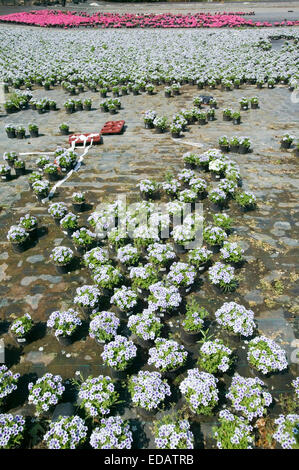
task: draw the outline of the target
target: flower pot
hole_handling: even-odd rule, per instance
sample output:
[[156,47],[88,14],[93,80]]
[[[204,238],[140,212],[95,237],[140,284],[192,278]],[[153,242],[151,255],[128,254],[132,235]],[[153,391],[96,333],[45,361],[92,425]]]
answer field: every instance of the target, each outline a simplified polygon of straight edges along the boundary
[[291,146],[291,142],[287,141],[281,141],[281,148],[285,149],[289,149]]
[[248,110],[248,105],[241,105],[241,110]]
[[164,133],[164,129],[158,128],[160,127],[156,127],[156,133],[160,134],[163,133]]
[[35,241],[37,238],[38,231],[38,227],[36,226],[31,229],[29,229],[26,231],[30,234],[29,235],[31,241]]
[[6,130],[7,136],[9,138],[16,138],[16,135],[15,130]]
[[69,114],[73,113],[74,109],[75,108],[65,108],[66,113]]
[[239,152],[240,154],[244,154],[248,153],[249,150],[248,147],[245,147],[241,145],[239,147]]
[[220,150],[223,152],[229,152],[229,145],[219,145]]
[[21,253],[25,251],[27,247],[27,240],[23,241],[25,242],[19,243],[11,243],[12,248],[15,253]]
[[165,97],[170,98],[171,96],[171,92],[165,92],[164,95],[165,93]]
[[251,109],[257,109],[258,107],[258,103],[251,103]]
[[145,124],[145,128],[148,129],[153,129],[154,128],[154,124],[151,122],[146,122]]
[[50,104],[50,110],[54,111],[58,109],[56,107],[56,102],[55,104]]
[[34,138],[38,137],[39,133],[38,130],[31,130],[29,131],[30,133],[30,137]]
[[75,246],[76,250],[80,257],[81,256],[82,256],[94,246],[94,243],[90,245],[80,246]]
[[60,223],[61,217],[53,217],[54,221],[56,225],[56,226],[60,227]]
[[67,129],[60,129],[61,136],[62,135],[68,135],[69,134],[69,130]]
[[153,345],[153,341],[151,340],[145,340],[139,336],[132,334],[131,338],[133,342],[137,344],[143,348],[144,349],[148,349],[152,347]]
[[201,336],[201,332],[189,332],[185,330],[184,329],[181,325],[180,327],[180,335],[183,342],[189,345],[195,344],[200,338]]
[[176,132],[172,132],[171,135],[173,138],[179,138],[180,137],[180,133]]
[[182,297],[183,297],[189,293],[192,287],[193,286],[179,286],[178,289],[181,296]]
[[44,192],[36,194],[37,199],[40,201],[41,201],[47,197],[49,193],[48,192],[44,193],[46,192]]
[[170,380],[174,380],[180,372],[182,368],[182,366],[179,366],[174,369],[166,371],[161,371],[162,377],[163,378]]
[[125,379],[128,374],[127,370],[124,370],[122,371],[111,368],[110,369],[110,374],[111,378],[118,380],[122,380]]
[[223,115],[223,121],[231,121],[231,116]]
[[239,145],[231,145],[230,150],[232,153],[238,153],[239,151]]
[[63,265],[55,265],[56,271],[59,274],[66,274],[70,271],[71,261],[70,263]]
[[60,344],[65,347],[66,346],[68,346],[72,344],[73,340],[72,336],[65,336],[59,335],[61,336],[56,337]]
[[11,171],[8,172],[4,174],[1,174],[1,180],[4,181],[9,181],[11,176]]
[[241,121],[241,119],[239,118],[234,118],[233,121],[234,126],[235,125],[239,125]]
[[59,174],[57,173],[47,173],[46,175],[46,179],[47,178],[49,182],[54,182],[58,180],[59,180]]
[[152,419],[155,415],[157,413],[157,409],[155,408],[148,410],[139,406],[135,408],[138,415],[145,419]]
[[25,167],[20,167],[22,168],[15,168],[15,170],[16,176],[20,176],[25,174]]
[[179,254],[183,254],[187,252],[187,249],[184,247],[185,246],[177,243],[174,243],[174,249],[176,253],[176,254],[181,255]]
[[16,130],[16,138],[20,139],[24,139],[25,138],[25,134],[24,132],[20,132]]

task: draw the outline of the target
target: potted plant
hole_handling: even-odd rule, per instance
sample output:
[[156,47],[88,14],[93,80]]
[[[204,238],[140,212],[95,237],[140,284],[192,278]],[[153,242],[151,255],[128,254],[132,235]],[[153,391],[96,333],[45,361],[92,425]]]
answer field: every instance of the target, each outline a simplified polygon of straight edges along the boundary
[[154,91],[155,88],[153,84],[147,84],[145,87],[145,89],[148,94],[149,95],[153,95]]
[[29,124],[28,128],[29,130],[30,136],[33,138],[38,137],[39,133],[39,129],[37,125],[35,124]]
[[73,232],[78,229],[78,216],[70,212],[69,212],[61,219],[60,220],[60,225],[62,229],[63,230],[68,234],[66,235],[72,236]]
[[115,114],[117,113],[117,109],[115,104],[113,103],[109,103],[108,105],[108,109],[110,114]]
[[235,199],[238,205],[245,211],[252,210],[256,208],[256,200],[255,196],[251,193],[247,191],[243,191],[245,192],[240,192],[236,194]]
[[164,133],[168,126],[168,121],[166,117],[159,117],[157,115],[153,122],[155,128],[157,133]]
[[241,116],[239,112],[233,112],[232,115],[233,124],[235,125],[239,125],[241,121]]
[[132,445],[133,439],[132,432],[130,431],[130,427],[127,421],[123,420],[120,416],[111,416],[107,418],[102,418],[99,426],[94,429],[91,435],[90,440],[90,444],[92,448],[97,449],[130,449]]
[[152,341],[159,336],[162,326],[160,318],[153,312],[148,309],[144,309],[142,313],[130,316],[128,322],[128,327],[132,333],[132,340],[138,344],[142,347],[147,349],[152,345]]
[[109,110],[108,107],[108,102],[106,101],[102,101],[100,104],[100,108],[102,112],[107,112]]
[[281,414],[274,422],[277,426],[275,432],[272,436],[280,445],[284,449],[298,449],[298,442],[297,438],[298,432],[298,414],[288,414],[285,416]]
[[75,101],[74,99],[75,111],[82,111],[83,109],[83,105],[81,100],[80,99],[76,99]]
[[36,415],[39,416],[46,413],[54,407],[58,403],[62,396],[66,388],[62,384],[62,377],[59,375],[54,375],[50,373],[47,373],[37,380],[36,383],[30,382],[28,385],[29,393],[28,400],[29,404],[35,405],[36,411]]
[[144,417],[152,417],[158,409],[159,405],[164,401],[166,397],[171,395],[171,390],[165,379],[163,381],[161,374],[158,372],[141,371],[137,374],[130,377],[128,384],[128,388],[134,407],[136,407],[138,412]]
[[77,288],[76,291],[76,295],[74,299],[74,303],[82,308],[85,313],[89,314],[99,306],[101,293],[97,287],[92,285],[84,285]]
[[148,364],[153,366],[157,369],[162,372],[163,377],[171,379],[175,378],[178,374],[178,372],[186,362],[188,354],[183,345],[180,344],[173,340],[168,340],[164,338],[157,338],[155,341],[155,346],[149,349],[149,355]]
[[[248,421],[243,418],[233,414],[227,409],[222,409],[219,414],[219,421],[220,425],[213,428],[214,436],[217,442],[217,449],[251,449],[254,444],[253,426],[249,425]],[[238,438],[235,437],[238,435]]]
[[19,125],[17,126],[16,127],[16,138],[21,139],[25,138],[25,135],[26,131],[24,127],[25,126]]
[[109,343],[104,345],[104,349],[101,355],[102,359],[105,364],[111,368],[111,373],[114,378],[124,378],[127,374],[127,370],[131,365],[137,353],[137,349],[133,342],[129,340],[125,337],[120,335],[116,335],[114,339]]
[[207,116],[206,112],[201,112],[199,113],[198,114],[198,120],[201,125],[202,125],[206,124],[207,120]]
[[258,78],[256,82],[257,87],[258,89],[262,89],[264,84],[264,79],[262,78]]
[[244,251],[236,242],[232,242],[224,241],[223,246],[220,250],[220,259],[226,263],[230,263],[236,267],[240,267],[244,260],[243,255]]
[[241,84],[241,80],[237,78],[236,77],[233,81],[233,84],[235,89],[239,89]]
[[246,98],[244,97],[239,101],[240,105],[240,109],[243,110],[248,110],[249,106],[249,100]]
[[31,239],[31,240],[35,240],[37,238],[38,222],[37,218],[36,217],[29,214],[27,214],[20,218],[19,225],[24,228],[29,235]]
[[85,424],[84,420],[78,416],[59,416],[57,420],[50,423],[49,430],[45,434],[43,438],[44,443],[48,449],[76,449],[82,446],[86,440],[88,428]]
[[17,160],[14,165],[16,176],[20,176],[25,174],[26,172],[25,166],[25,162],[22,160]]
[[64,103],[64,107],[67,114],[70,114],[74,112],[75,108],[74,100],[73,99],[69,99]]
[[192,412],[198,415],[211,415],[219,399],[217,386],[218,380],[214,375],[206,372],[201,372],[196,368],[192,369],[188,369],[187,376],[181,383],[179,388],[190,408]]
[[231,152],[236,153],[240,152],[239,151],[240,143],[240,139],[236,136],[234,136],[230,139],[229,144]]
[[197,273],[195,267],[186,263],[182,262],[174,262],[170,267],[170,269],[166,277],[167,282],[179,288],[180,294],[182,295],[190,291],[191,287],[196,279]]
[[69,125],[68,125],[64,123],[62,123],[59,127],[60,133],[63,135],[68,135],[69,133]]
[[234,302],[225,302],[222,307],[215,312],[216,322],[229,333],[238,334],[243,336],[248,337],[252,336],[255,328],[254,316],[254,312],[245,308],[245,307]]
[[273,340],[262,335],[254,338],[248,343],[248,350],[247,359],[250,365],[255,369],[265,375],[269,375],[271,373],[280,372],[288,368],[288,362],[286,356],[286,352]]
[[132,87],[132,89],[133,95],[137,96],[139,94],[140,86],[138,84],[134,84]]
[[91,321],[89,325],[89,336],[95,339],[97,343],[101,344],[110,341],[117,335],[117,331],[120,325],[120,321],[114,312],[108,311],[100,311],[102,312],[97,312],[91,315]]
[[218,141],[220,150],[224,152],[228,152],[230,147],[229,145],[229,141],[227,137],[228,136],[221,136]]
[[197,108],[201,108],[202,102],[203,104],[203,99],[199,96],[195,96],[197,97],[194,97],[192,102],[193,106],[195,106]]
[[275,86],[275,79],[273,78],[269,78],[267,82],[268,89],[269,88],[274,88]]
[[213,340],[205,340],[203,341],[199,351],[198,366],[205,370],[207,372],[212,374],[223,373],[228,371],[232,365],[234,360],[233,355],[232,357],[233,352],[231,349],[224,345],[223,341],[219,339]]
[[47,197],[49,193],[50,189],[50,186],[48,181],[46,180],[40,179],[42,180],[37,180],[32,183],[32,189],[35,194],[39,200],[41,200]]
[[58,202],[54,203],[51,203],[48,209],[48,213],[53,217],[57,226],[60,226],[60,220],[68,213],[68,209],[65,203],[63,202]]
[[210,264],[211,259],[213,254],[213,252],[204,247],[200,248],[196,248],[188,252],[188,261],[197,268],[204,267]]
[[172,88],[168,86],[166,88],[165,86],[164,93],[165,97],[169,98],[170,97],[171,97]]
[[29,233],[22,227],[18,225],[15,225],[11,226],[7,234],[7,240],[11,243],[13,250],[17,253],[22,253],[27,248],[27,244],[29,237]]
[[49,109],[53,111],[57,110],[57,105],[55,101],[53,100],[49,100]]
[[62,246],[58,246],[53,249],[50,255],[51,260],[55,266],[56,270],[59,274],[65,274],[69,272],[71,267],[71,264],[74,258],[74,256],[73,252],[70,248]]
[[287,133],[285,133],[282,137],[280,141],[281,145],[281,148],[285,149],[289,149],[291,146],[295,138],[294,136]]
[[257,109],[259,106],[259,102],[258,97],[252,97],[250,100],[251,105],[251,109]]
[[196,343],[200,337],[202,329],[204,325],[204,320],[208,315],[207,310],[199,305],[193,298],[191,301],[187,302],[186,311],[184,319],[180,325],[180,333],[182,341],[188,345]]
[[9,395],[14,391],[17,389],[17,385],[20,375],[19,373],[13,374],[11,370],[8,369],[6,365],[1,365],[0,368],[0,405],[2,406],[4,401],[8,395]]
[[97,377],[89,376],[86,380],[78,384],[80,388],[78,394],[80,406],[85,412],[87,416],[93,419],[102,417],[106,415],[110,414],[110,409],[119,402],[119,393],[115,390],[115,386],[110,377],[101,375]]
[[94,268],[93,272],[92,277],[96,285],[102,288],[103,294],[111,295],[110,291],[114,288],[119,286],[123,280],[122,275],[118,268],[113,267],[111,264],[102,264],[100,267]]
[[228,108],[225,108],[223,111],[223,121],[230,121],[232,120],[232,116],[233,112],[232,109]]
[[16,136],[16,127],[12,124],[8,124],[5,126],[5,130],[7,134],[8,139],[9,138],[15,138]]
[[210,201],[214,204],[216,209],[218,210],[223,208],[227,206],[227,198],[226,194],[223,190],[219,188],[215,188],[214,190],[210,191],[208,197]]
[[265,390],[265,384],[258,377],[252,378],[245,378],[236,373],[233,377],[229,390],[226,396],[232,403],[232,408],[245,417],[248,421],[252,421],[254,419],[262,417],[266,414],[267,408],[272,402],[272,397],[270,393]]
[[153,180],[145,179],[140,181],[137,185],[140,191],[142,197],[146,199],[150,199],[154,197],[156,194],[158,190],[158,183]]
[[63,153],[62,153],[56,157],[54,162],[60,169],[62,173],[65,173],[69,171],[73,166],[73,159],[69,153],[67,152]]
[[43,169],[45,175],[48,179],[51,182],[56,181],[58,180],[60,176],[59,171],[59,166],[54,163],[49,163],[45,165]]
[[239,141],[239,153],[244,154],[249,152],[250,151],[251,143],[250,139],[247,137],[241,137]]
[[181,134],[182,128],[181,124],[178,122],[172,122],[169,127],[171,134],[172,137],[175,138],[179,138]]
[[27,313],[22,316],[14,320],[10,328],[11,333],[16,340],[18,344],[23,345],[27,344],[28,338],[29,335],[33,328],[33,321],[30,315],[30,314]]
[[0,445],[0,449],[17,449],[21,446],[26,430],[26,425],[25,418],[21,415],[14,415],[10,413],[2,413],[0,416],[0,433],[2,437]]
[[140,255],[137,248],[130,244],[118,248],[117,253],[117,260],[122,264],[128,266],[133,266],[137,264],[140,258]]
[[181,419],[176,416],[165,415],[158,421],[154,421],[154,430],[155,444],[157,449],[194,449],[194,438],[193,434],[190,429],[190,425],[187,419]]
[[220,262],[216,262],[213,266],[209,268],[208,272],[208,276],[211,284],[217,286],[221,291],[226,292],[231,292],[235,290],[238,285],[238,282],[235,276],[235,271],[233,267],[229,265],[225,265]]
[[180,93],[181,85],[179,83],[175,83],[171,85],[171,88],[173,95],[179,95]]
[[171,244],[167,243],[163,244],[164,243],[154,243],[150,245],[149,245],[147,249],[148,258],[149,262],[162,268],[165,267],[169,266],[169,265],[176,257],[175,251],[174,250]]
[[154,126],[153,122],[156,116],[156,112],[152,110],[149,110],[145,112],[144,118],[144,122],[145,128],[152,129],[150,128],[154,128]]
[[110,303],[115,305],[122,312],[127,316],[129,316],[133,311],[133,310],[137,305],[138,301],[138,297],[136,292],[130,288],[123,285],[121,288],[114,289],[114,295],[110,298]]
[[46,165],[50,163],[50,157],[45,155],[41,155],[43,156],[38,157],[36,161],[36,164],[38,168],[43,169]]
[[11,168],[14,167],[15,164],[18,159],[17,153],[15,152],[5,152],[3,155],[3,159]]
[[207,120],[210,121],[214,121],[215,119],[215,109],[213,108],[211,108],[207,111],[206,116],[207,114]]
[[47,322],[47,327],[52,330],[53,333],[57,340],[64,346],[70,345],[73,341],[73,336],[78,327],[82,325],[82,321],[79,317],[79,313],[71,308],[66,311],[58,311],[52,312]]
[[233,219],[228,216],[227,214],[223,213],[219,213],[217,214],[213,214],[213,221],[214,225],[220,227],[226,231],[228,234],[230,231],[231,227],[233,223]]
[[76,192],[72,194],[72,204],[75,211],[80,212],[84,210],[86,202],[85,193],[83,192]]
[[84,253],[92,248],[96,241],[96,234],[85,227],[83,227],[73,233],[72,235],[72,239],[75,246],[77,250],[80,255]]

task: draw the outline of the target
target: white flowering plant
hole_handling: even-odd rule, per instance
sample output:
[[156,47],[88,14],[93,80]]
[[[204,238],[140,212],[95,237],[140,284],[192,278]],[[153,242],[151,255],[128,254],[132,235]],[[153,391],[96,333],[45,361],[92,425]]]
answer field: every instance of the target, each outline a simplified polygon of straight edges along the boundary
[[35,180],[32,184],[32,189],[34,193],[38,196],[47,196],[50,190],[50,183],[46,180],[43,179],[39,180]]
[[3,366],[0,366],[0,406],[2,405],[5,398],[10,394],[17,389],[17,385],[20,375],[19,373],[13,374],[11,370],[9,370],[5,365],[1,365]]
[[185,331],[190,333],[194,332],[199,332],[203,328],[205,319],[209,314],[207,310],[203,307],[200,307],[198,303],[193,299],[187,302],[185,316],[182,322],[182,326]]
[[257,203],[256,201],[256,197],[251,193],[247,191],[243,191],[245,192],[240,192],[236,193],[235,199],[237,203],[240,207],[244,209],[249,210],[255,209]]
[[288,367],[288,362],[286,356],[286,352],[273,340],[262,335],[254,338],[248,343],[248,350],[247,359],[250,365],[259,371],[266,375],[270,373],[281,371]]
[[132,282],[132,287],[138,291],[138,288],[143,289],[148,289],[150,285],[154,284],[154,283],[158,282],[159,278],[158,274],[157,269],[153,264],[147,263],[147,264],[136,266],[138,267],[131,267],[129,270],[129,277]]
[[125,245],[129,240],[128,232],[127,232],[121,228],[116,227],[112,227],[108,232],[108,241],[111,246],[116,248],[116,249],[120,247]]
[[113,312],[109,311],[100,311],[102,312],[97,312],[91,315],[91,320],[89,326],[89,336],[96,339],[97,341],[102,342],[111,341],[116,335],[118,329],[120,325],[120,321],[117,316]]
[[239,263],[243,261],[243,255],[244,251],[236,242],[232,242],[224,241],[222,248],[220,250],[220,259],[225,262],[230,263]]
[[74,303],[82,307],[96,308],[98,305],[100,300],[101,294],[99,290],[96,286],[90,285],[84,285],[82,286],[77,288],[76,291],[76,295],[74,299]]
[[50,255],[50,258],[53,263],[58,266],[65,266],[67,265],[73,260],[74,256],[73,250],[67,247],[62,246],[58,246],[53,249]]
[[187,359],[188,353],[182,345],[173,340],[168,340],[164,338],[157,338],[155,341],[155,346],[149,349],[149,355],[148,364],[153,365],[158,369],[163,372],[174,370],[179,368],[185,364]]
[[295,394],[296,399],[299,400],[299,376],[295,378],[291,383],[292,387],[294,388]]
[[85,424],[83,419],[76,415],[74,416],[59,416],[58,420],[51,423],[49,429],[45,435],[43,439],[48,449],[74,449],[78,448],[86,441],[88,428]]
[[179,201],[186,202],[184,203],[189,203],[196,202],[198,195],[196,191],[190,189],[186,189],[179,192],[178,197]]
[[22,227],[18,225],[15,225],[11,226],[7,234],[7,238],[11,243],[16,244],[21,244],[25,243],[29,236],[28,232]]
[[189,183],[190,181],[191,180],[196,177],[196,173],[193,170],[189,169],[184,169],[180,172],[179,172],[177,176],[179,180],[185,183]]
[[225,231],[220,227],[209,225],[207,225],[204,229],[203,234],[203,238],[207,244],[211,245],[209,246],[222,245],[227,239],[227,235]]
[[280,444],[283,449],[299,449],[299,414],[289,414],[285,416],[281,415],[274,421],[277,426],[275,433],[273,434],[273,438]]
[[28,400],[29,404],[35,405],[37,415],[41,415],[43,413],[48,411],[59,402],[66,388],[62,384],[62,377],[59,375],[54,375],[50,373],[47,373],[37,380],[35,384],[31,381],[28,385],[29,393]]
[[27,313],[22,316],[14,320],[11,326],[11,330],[12,334],[18,338],[23,338],[27,336],[29,334],[33,327],[33,321],[30,315],[30,314]]
[[80,407],[85,410],[88,417],[95,418],[110,414],[111,408],[119,402],[119,393],[115,389],[112,379],[108,376],[98,375],[100,376],[94,377],[90,376],[80,384],[80,386],[78,395],[80,403]]
[[219,187],[210,191],[208,195],[209,200],[220,207],[224,207],[227,203],[227,196],[225,192],[221,189]]
[[229,217],[226,213],[215,213],[217,214],[213,214],[213,222],[214,226],[220,227],[226,231],[228,231],[230,230],[233,223],[233,219]]
[[72,336],[74,333],[82,323],[81,319],[79,317],[79,313],[71,308],[66,311],[56,311],[52,312],[47,322],[47,327],[52,329],[54,331],[55,337],[59,338],[60,336],[65,337]]
[[128,244],[124,246],[117,249],[117,260],[121,263],[128,266],[133,266],[137,264],[140,258],[140,253],[139,255],[138,249],[131,244]]
[[135,315],[131,315],[128,320],[128,324],[127,325],[133,334],[141,338],[146,341],[153,340],[158,337],[160,333],[162,328],[162,324],[160,319],[154,312],[149,309],[145,309],[143,312]]
[[231,401],[233,409],[240,413],[250,421],[256,418],[263,417],[266,413],[268,408],[272,402],[272,397],[270,393],[265,390],[265,384],[258,377],[252,378],[245,378],[236,373],[233,377],[229,390],[226,396]]
[[233,356],[232,358],[233,351],[224,344],[222,340],[218,339],[214,339],[216,340],[204,341],[202,344],[199,351],[198,365],[203,369],[208,372],[213,374],[218,373],[223,373],[228,371],[233,363]]
[[25,214],[24,216],[20,218],[19,223],[19,225],[25,229],[26,231],[34,229],[38,225],[38,221],[36,217],[29,214]]
[[60,221],[60,224],[62,228],[63,229],[68,230],[73,230],[77,229],[78,225],[78,216],[72,213],[73,212],[68,212]]
[[155,444],[157,449],[194,449],[194,438],[193,434],[190,429],[190,425],[188,420],[170,416],[165,414],[159,421],[154,422],[154,428]]
[[56,202],[49,205],[48,211],[52,217],[59,219],[63,218],[68,212],[68,209],[65,203],[63,202]]
[[154,242],[158,242],[160,241],[158,231],[158,227],[154,226],[150,227],[146,225],[138,225],[133,232],[134,245],[139,248],[146,247],[149,245],[153,244]]
[[189,183],[190,187],[192,191],[196,193],[197,195],[206,193],[207,187],[207,183],[203,178],[195,177],[191,179],[190,178]]
[[112,341],[104,345],[104,349],[101,354],[104,364],[105,364],[118,371],[123,371],[128,368],[128,367],[136,356],[137,352],[137,349],[133,342],[125,337],[120,335],[116,335]]
[[197,248],[193,249],[188,252],[188,260],[191,264],[197,268],[207,265],[211,260],[213,255],[213,252],[204,247],[201,248]]
[[162,281],[160,281],[150,286],[149,285],[150,294],[148,298],[148,304],[149,308],[155,311],[158,311],[162,313],[169,312],[169,313],[178,308],[181,304],[182,298],[177,287],[173,285],[168,286],[164,285]]
[[133,405],[151,411],[149,410],[157,409],[161,403],[165,400],[166,397],[171,395],[171,391],[169,386],[165,380],[163,380],[161,374],[158,372],[141,371],[137,374],[130,377],[128,384],[128,389],[132,399]]
[[217,448],[222,449],[252,449],[254,441],[253,432],[253,428],[244,417],[240,417],[231,413],[228,409],[222,409],[219,414],[219,418],[220,426],[213,428],[214,436],[217,442]]
[[254,311],[247,309],[243,306],[234,302],[226,302],[215,312],[216,322],[227,330],[240,335],[248,337],[252,336],[254,331],[256,327],[254,320]]
[[93,269],[92,277],[96,285],[100,287],[108,289],[112,289],[120,285],[123,281],[123,277],[119,269],[114,267],[110,264],[103,264]]
[[125,312],[129,312],[133,310],[137,305],[138,301],[138,297],[136,292],[130,288],[124,285],[120,288],[116,289],[114,289],[114,295],[110,298],[110,303],[115,305],[121,310]]
[[154,194],[157,190],[159,186],[157,182],[153,180],[145,179],[143,180],[141,180],[137,185],[141,193],[146,194],[149,198],[149,196],[153,196]]
[[192,285],[195,281],[197,274],[195,267],[187,263],[179,262],[174,262],[171,266],[169,272],[166,277],[167,282],[175,286],[180,287],[188,287]]
[[238,282],[235,276],[235,268],[229,265],[225,265],[220,262],[216,262],[213,266],[209,268],[208,272],[208,276],[211,283],[212,284],[219,287],[222,291],[226,292],[230,292],[235,290],[238,285]]
[[96,268],[109,263],[109,259],[108,252],[107,250],[99,247],[95,247],[84,254],[83,259],[84,264],[90,269],[93,270]]
[[123,420],[120,416],[111,417],[107,418],[102,418],[100,422],[100,426],[95,428],[92,433],[90,439],[90,445],[95,449],[131,449],[133,441],[133,437],[128,422]]
[[218,379],[211,374],[206,372],[201,372],[196,368],[188,370],[187,377],[183,379],[179,387],[182,394],[185,398],[192,412],[197,413],[195,414],[211,415],[219,399],[217,385]]
[[75,246],[83,247],[87,247],[92,245],[96,240],[96,234],[85,227],[81,227],[79,230],[75,231],[72,235],[72,239]]
[[3,413],[5,414],[0,414],[0,449],[11,449],[19,447],[23,439],[25,430],[25,418],[20,415],[7,414]]

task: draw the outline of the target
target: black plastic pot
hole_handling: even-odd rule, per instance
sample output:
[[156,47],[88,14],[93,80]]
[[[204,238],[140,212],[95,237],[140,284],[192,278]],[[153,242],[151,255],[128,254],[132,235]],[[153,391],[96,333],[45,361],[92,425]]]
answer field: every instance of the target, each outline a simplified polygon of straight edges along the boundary
[[157,409],[148,410],[144,408],[140,407],[136,407],[136,411],[138,415],[145,419],[152,419],[155,415],[157,413]]
[[25,174],[25,167],[18,167],[20,168],[15,168],[15,170],[16,176],[20,176]]
[[86,111],[90,111],[91,109],[91,105],[83,104],[83,109]]
[[30,240],[35,241],[37,238],[38,231],[38,227],[36,226],[31,229],[27,230],[28,234],[29,232]]
[[257,109],[258,107],[258,103],[251,103],[251,109]]
[[128,374],[127,370],[121,371],[111,368],[110,367],[110,372],[111,378],[119,380],[121,380],[125,379]]
[[171,96],[171,92],[165,92],[165,97],[170,98]]
[[29,133],[30,131],[30,136],[31,138],[35,138],[39,136],[39,134],[38,130],[30,130]]
[[238,153],[239,151],[239,145],[231,145],[230,150],[232,153]]
[[5,174],[1,174],[1,177],[0,177],[2,181],[9,181],[11,176],[11,172],[10,171]]
[[24,139],[25,137],[25,132],[21,132],[16,130],[16,138],[20,139]]
[[7,136],[9,138],[16,138],[16,135],[15,130],[9,130],[11,131],[6,130]]
[[182,366],[180,366],[172,370],[166,371],[161,372],[163,378],[170,380],[174,380],[180,372],[182,368]]
[[240,154],[244,154],[248,153],[249,149],[248,148],[241,145],[239,147],[239,152]]
[[149,340],[145,340],[139,336],[132,334],[131,338],[133,342],[137,344],[143,348],[144,349],[148,349],[152,347],[153,345],[153,341]]
[[56,270],[58,274],[67,274],[70,270],[71,263],[69,263],[65,265],[55,265]]
[[59,174],[57,173],[47,173],[46,175],[46,179],[47,178],[49,182],[54,182],[58,180],[59,180]]
[[85,202],[79,203],[77,203],[73,202],[72,204],[73,208],[76,212],[80,212],[84,210],[85,204]]
[[234,126],[235,125],[239,125],[241,121],[241,118],[234,118],[233,121]]
[[172,132],[171,135],[173,138],[179,138],[180,137],[180,133]]
[[223,121],[231,121],[231,116],[223,115]]
[[154,128],[154,124],[151,122],[146,122],[145,124],[145,128],[148,129],[153,129]]
[[72,336],[58,336],[57,339],[62,346],[68,346],[72,344],[73,340]]
[[229,145],[225,146],[227,145],[219,145],[220,150],[224,152],[229,152]]
[[184,343],[189,345],[194,344],[200,339],[201,333],[202,332],[187,332],[181,325],[180,330],[180,334],[181,338]]
[[15,253],[22,253],[26,250],[27,246],[27,240],[23,241],[25,242],[19,243],[11,243],[12,248]]
[[67,129],[68,130],[64,129],[60,129],[61,136],[62,135],[68,135],[69,134],[69,130]]
[[291,146],[291,142],[287,141],[281,141],[281,148],[285,149],[289,149]]

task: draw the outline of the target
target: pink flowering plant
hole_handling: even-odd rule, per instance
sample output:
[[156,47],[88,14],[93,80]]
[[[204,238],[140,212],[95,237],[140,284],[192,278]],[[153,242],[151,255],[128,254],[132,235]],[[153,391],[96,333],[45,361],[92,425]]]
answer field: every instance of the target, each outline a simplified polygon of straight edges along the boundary
[[182,394],[185,398],[192,412],[201,415],[211,415],[219,399],[217,385],[218,379],[211,374],[206,372],[201,372],[196,368],[192,369],[189,369],[187,377],[182,381],[179,387]]
[[173,340],[168,340],[164,338],[157,338],[155,341],[155,346],[149,349],[149,355],[148,364],[153,365],[159,370],[163,372],[174,370],[184,365],[187,359],[188,353],[182,345]]
[[147,410],[154,410],[158,408],[162,403],[166,397],[171,395],[170,385],[169,387],[166,380],[163,380],[161,374],[158,372],[141,371],[137,374],[130,377],[128,384],[128,389],[132,399],[133,405],[134,406],[146,409]]
[[74,416],[59,416],[58,420],[50,423],[49,431],[45,434],[43,439],[48,449],[75,449],[80,447],[86,440],[87,436],[88,428],[85,424],[83,419],[76,415]]
[[245,378],[236,373],[233,377],[229,390],[226,396],[231,402],[234,410],[241,414],[250,422],[256,418],[263,417],[266,413],[269,406],[272,402],[272,397],[270,393],[265,390],[265,384],[258,377],[252,378]]
[[35,405],[36,413],[38,416],[48,411],[58,403],[62,396],[66,388],[62,384],[62,377],[59,375],[54,375],[50,373],[47,373],[37,380],[35,384],[31,381],[28,385],[29,393],[28,400],[29,404]]
[[108,311],[100,311],[102,312],[97,312],[91,315],[91,320],[89,326],[89,336],[95,339],[99,342],[104,342],[111,341],[116,335],[118,329],[120,325],[120,321],[114,312]]
[[137,353],[137,349],[133,342],[125,337],[120,335],[116,335],[112,341],[104,345],[104,350],[101,354],[102,359],[105,364],[114,369],[118,371],[123,371],[127,369],[135,357]]

